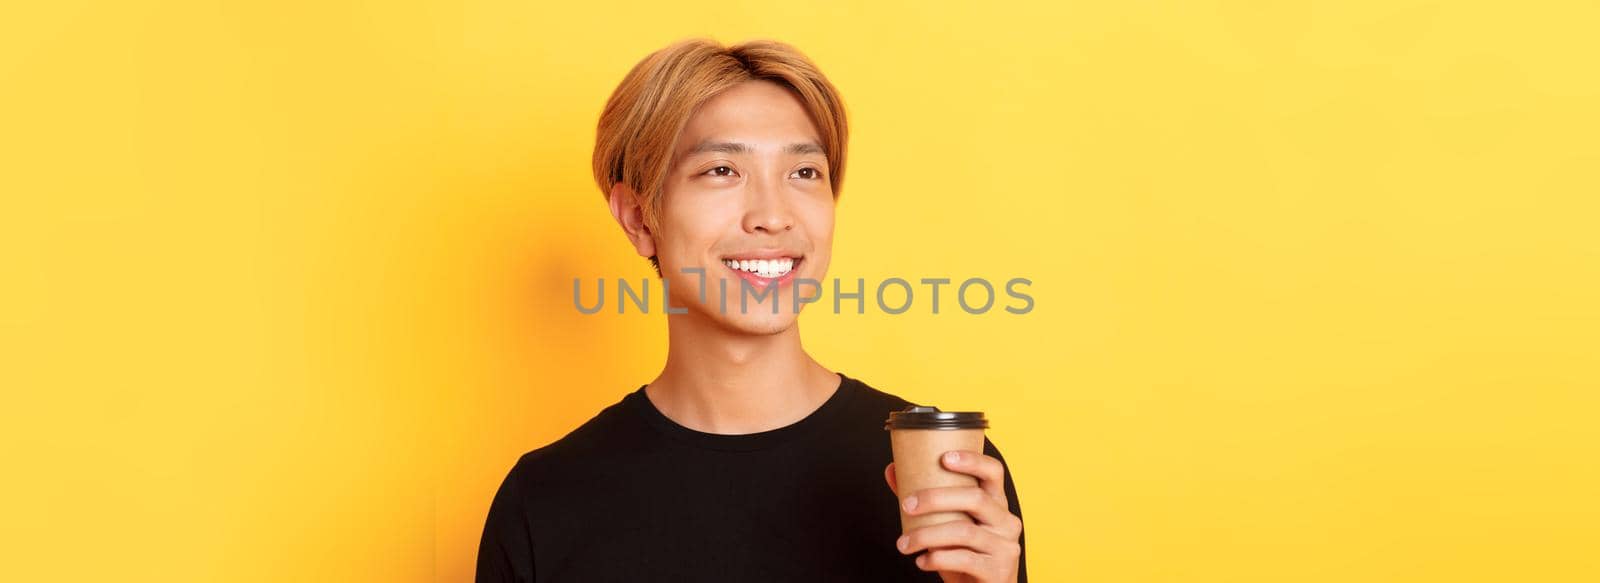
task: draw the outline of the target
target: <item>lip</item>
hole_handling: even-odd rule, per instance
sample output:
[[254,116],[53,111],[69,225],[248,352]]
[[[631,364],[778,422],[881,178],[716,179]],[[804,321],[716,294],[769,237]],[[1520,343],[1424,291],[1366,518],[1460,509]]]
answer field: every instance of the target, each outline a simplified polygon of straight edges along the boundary
[[758,250],[723,256],[719,259],[729,260],[754,260],[788,258],[794,259],[798,262],[804,258],[804,254],[792,251],[781,249],[760,249]]
[[761,251],[727,256],[722,259],[739,260],[746,260],[792,258],[795,263],[789,272],[776,278],[767,278],[748,272],[730,267],[718,260],[718,264],[744,281],[749,283],[755,290],[760,291],[766,290],[770,286],[780,286],[792,282],[799,270],[805,259],[803,255],[785,251]]

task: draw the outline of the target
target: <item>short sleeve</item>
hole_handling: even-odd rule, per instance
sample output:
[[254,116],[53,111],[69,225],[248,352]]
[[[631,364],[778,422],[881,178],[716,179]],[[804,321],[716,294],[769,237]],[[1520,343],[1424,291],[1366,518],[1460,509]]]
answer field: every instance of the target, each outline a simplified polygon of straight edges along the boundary
[[525,501],[527,493],[523,485],[522,474],[526,471],[520,460],[503,481],[494,498],[487,516],[478,552],[475,582],[480,583],[534,583],[534,570],[531,529]]
[[[1004,491],[1007,497],[1009,511],[1021,519],[1023,516],[1018,495],[1009,465],[993,442],[985,438],[984,453],[1001,461],[1004,467]],[[1025,542],[1026,526],[1024,521],[1023,531],[1018,537],[1019,551],[1018,574],[1018,583],[1026,583],[1027,579],[1026,560],[1026,547]]]

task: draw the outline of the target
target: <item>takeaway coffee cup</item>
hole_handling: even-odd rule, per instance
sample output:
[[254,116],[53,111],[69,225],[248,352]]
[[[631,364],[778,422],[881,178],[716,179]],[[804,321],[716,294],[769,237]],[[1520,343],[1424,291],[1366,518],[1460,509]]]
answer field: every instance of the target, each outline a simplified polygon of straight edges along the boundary
[[[939,460],[941,455],[950,450],[983,451],[988,423],[983,412],[944,412],[935,407],[910,406],[900,411],[891,412],[884,426],[890,435],[898,494],[902,499],[922,489],[944,487],[977,486],[976,477],[946,470]],[[902,506],[900,513],[903,534],[917,528],[953,521],[972,521],[964,512],[942,512],[908,516]]]

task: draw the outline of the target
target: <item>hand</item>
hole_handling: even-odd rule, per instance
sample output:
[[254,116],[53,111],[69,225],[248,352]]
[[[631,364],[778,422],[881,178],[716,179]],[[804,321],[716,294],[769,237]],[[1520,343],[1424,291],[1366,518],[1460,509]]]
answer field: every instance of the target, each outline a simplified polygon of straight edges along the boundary
[[[948,470],[975,476],[980,484],[975,486],[923,489],[902,499],[902,506],[908,514],[961,510],[971,516],[977,524],[956,521],[915,529],[900,537],[897,546],[904,555],[929,550],[916,559],[917,566],[924,571],[938,571],[945,583],[1016,583],[1021,549],[1019,541],[1022,530],[1022,520],[1009,512],[1009,503],[1004,490],[1004,466],[998,459],[972,451],[950,451],[941,456],[941,463]],[[894,463],[885,467],[885,480],[899,498]]]

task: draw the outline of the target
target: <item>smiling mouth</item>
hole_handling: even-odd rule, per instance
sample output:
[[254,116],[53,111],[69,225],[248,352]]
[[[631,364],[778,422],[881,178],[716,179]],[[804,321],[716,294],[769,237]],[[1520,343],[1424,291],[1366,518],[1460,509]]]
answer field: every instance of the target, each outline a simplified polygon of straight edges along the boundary
[[791,273],[796,266],[801,262],[804,258],[786,257],[780,257],[769,259],[741,259],[725,258],[721,262],[731,269],[755,275],[759,277],[771,279],[780,278]]

